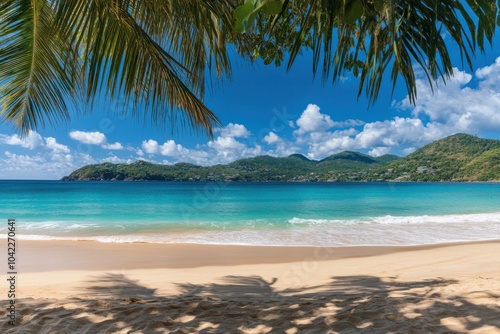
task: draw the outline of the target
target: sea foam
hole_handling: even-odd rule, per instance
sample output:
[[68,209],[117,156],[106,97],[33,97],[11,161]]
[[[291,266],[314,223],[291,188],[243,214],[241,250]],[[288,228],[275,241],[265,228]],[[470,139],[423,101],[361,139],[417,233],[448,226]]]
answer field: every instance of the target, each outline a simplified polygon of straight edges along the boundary
[[369,217],[354,219],[347,219],[343,220],[337,219],[308,219],[295,217],[287,221],[291,224],[321,225],[352,224],[365,224],[369,223],[378,224],[427,224],[431,223],[435,224],[446,223],[496,223],[500,222],[500,212],[493,212],[491,213],[465,214],[445,215],[432,215],[410,216],[396,216],[388,215],[377,217]]
[[[291,218],[279,227],[273,219],[274,228],[262,228],[262,221],[257,225],[252,226],[246,221],[238,226],[233,224],[231,229],[223,229],[219,227],[211,229],[168,230],[145,233],[138,231],[130,231],[124,234],[123,225],[121,231],[110,229],[100,230],[91,224],[86,226],[93,229],[93,233],[82,230],[82,226],[69,225],[71,231],[51,231],[47,229],[48,224],[41,224],[45,229],[35,229],[32,234],[19,234],[17,238],[29,240],[89,240],[108,243],[185,243],[208,244],[244,245],[293,246],[346,246],[369,245],[419,245],[466,241],[474,241],[500,239],[500,212],[490,213],[457,215],[415,216],[402,217],[394,216],[385,216],[353,220]],[[208,221],[205,225],[210,226]]]

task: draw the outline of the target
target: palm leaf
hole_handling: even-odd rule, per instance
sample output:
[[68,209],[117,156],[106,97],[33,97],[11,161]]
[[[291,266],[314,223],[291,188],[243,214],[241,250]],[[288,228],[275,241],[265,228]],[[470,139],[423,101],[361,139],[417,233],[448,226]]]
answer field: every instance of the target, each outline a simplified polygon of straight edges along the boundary
[[[218,123],[218,118],[202,102],[206,83],[214,73],[218,76],[230,76],[230,66],[227,44],[238,39],[231,27],[232,11],[236,5],[235,1],[220,1],[106,0],[25,0],[1,5],[0,52],[3,114],[6,119],[14,122],[24,131],[68,118],[69,103],[83,91],[86,102],[91,106],[104,93],[108,98],[131,102],[134,106],[132,114],[139,118],[148,119],[154,124],[163,128],[169,121],[173,132],[178,121],[197,130],[202,130],[212,136],[212,127]],[[245,50],[241,37],[238,42],[240,50]]]
[[[313,51],[313,74],[321,69],[323,81],[331,78],[335,83],[350,71],[360,78],[358,97],[364,92],[370,101],[375,101],[388,71],[394,88],[398,78],[402,78],[407,88],[410,101],[414,102],[417,94],[414,68],[414,64],[418,64],[426,75],[431,88],[435,85],[437,77],[442,77],[445,82],[453,73],[453,66],[448,48],[449,45],[442,36],[447,33],[461,54],[463,61],[472,69],[472,58],[477,51],[484,52],[486,43],[491,43],[496,24],[497,6],[495,1],[483,0],[452,1],[424,0],[397,1],[393,0],[343,0],[339,1],[323,0],[298,0],[283,3],[285,7],[277,20],[261,16],[260,21],[248,34],[261,35],[264,42],[269,42],[289,55],[288,68],[292,67],[297,55],[305,48],[311,47]],[[299,31],[299,37],[291,40],[289,34]]]
[[212,136],[212,127],[218,123],[218,119],[201,101],[205,91],[205,84],[211,77],[212,69],[217,76],[230,75],[230,66],[227,45],[236,36],[231,27],[231,14],[235,6],[228,1],[216,1],[210,2],[198,0],[183,1],[97,0],[90,2],[79,0],[68,0],[61,3],[57,10],[56,23],[66,33],[71,35],[86,62],[83,65],[87,90],[87,99],[91,104],[100,91],[105,90],[110,97],[133,101],[135,116],[145,118],[149,117],[152,123],[163,127],[169,121],[173,131],[178,119],[183,125],[187,121],[192,128],[203,129]]
[[51,24],[52,16],[50,5],[46,0],[26,0],[20,1],[4,2],[0,8],[0,80],[1,86],[0,91],[2,110],[5,119],[13,123],[25,134],[30,130],[44,125],[45,121],[56,123],[68,118],[68,100],[75,88],[68,75],[76,71],[63,61],[69,57],[69,52],[64,42],[54,30]]

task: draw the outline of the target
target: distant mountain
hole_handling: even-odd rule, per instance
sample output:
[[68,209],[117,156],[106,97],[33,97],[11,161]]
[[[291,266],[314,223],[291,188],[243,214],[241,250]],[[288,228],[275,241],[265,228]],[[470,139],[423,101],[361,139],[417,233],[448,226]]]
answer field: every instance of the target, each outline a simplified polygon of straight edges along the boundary
[[322,163],[328,161],[351,161],[367,163],[375,163],[376,161],[373,157],[361,153],[349,151],[345,151],[330,156],[320,161],[319,163]]
[[379,171],[382,179],[387,180],[435,181],[500,181],[500,140],[484,139],[465,134],[456,134],[429,144],[417,150],[406,157],[391,163]]
[[305,155],[299,154],[293,154],[287,157],[290,158],[296,158],[301,160],[310,162],[311,160],[304,156]]
[[120,164],[104,163],[85,166],[73,172],[68,176],[64,177],[63,180],[141,180],[174,181],[292,181],[300,182],[309,181],[340,181],[359,180],[361,171],[366,172],[372,168],[381,167],[388,163],[366,155],[354,152],[343,152],[319,161],[311,160],[300,154],[293,154],[287,157],[259,156],[235,161],[226,165],[219,165],[204,167],[186,163],[179,163],[172,165],[161,165],[140,161],[130,164]]
[[319,167],[324,171],[333,170],[344,171],[344,172],[365,170],[371,167],[375,166],[377,167],[386,163],[381,163],[371,156],[359,153],[357,152],[346,151],[330,156],[318,162],[317,165]]
[[374,158],[377,162],[382,163],[389,163],[395,161],[399,159],[401,159],[401,157],[395,155],[387,154],[382,156]]
[[85,166],[73,172],[62,180],[147,180],[170,181],[281,181],[292,182],[339,181],[500,181],[500,141],[480,138],[464,134],[458,134],[434,142],[425,146],[404,158],[391,155],[386,155],[376,158],[356,152],[347,151],[332,155],[320,161],[311,160],[301,154],[293,154],[287,157],[261,156],[238,160],[226,165],[202,166],[186,163],[179,163],[172,165],[162,165],[139,161],[129,164],[120,164],[104,163]]

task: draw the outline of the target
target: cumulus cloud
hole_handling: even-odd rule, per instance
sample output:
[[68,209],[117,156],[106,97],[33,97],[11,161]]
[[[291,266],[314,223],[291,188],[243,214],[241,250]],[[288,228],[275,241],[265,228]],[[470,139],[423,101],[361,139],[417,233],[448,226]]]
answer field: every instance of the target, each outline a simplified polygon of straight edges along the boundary
[[142,150],[147,153],[150,154],[157,154],[158,152],[158,148],[159,146],[157,141],[150,139],[146,141],[143,141],[142,144]]
[[336,124],[330,119],[332,118],[328,115],[320,113],[320,108],[314,104],[309,104],[296,122],[299,129],[295,131],[299,135],[304,133],[313,132],[324,131],[334,126]]
[[[57,159],[61,158],[61,155],[70,153],[70,150],[68,146],[58,143],[56,139],[52,137],[48,137],[42,138],[41,135],[34,131],[29,131],[28,135],[22,137],[16,134],[12,135],[8,135],[0,134],[0,143],[13,146],[19,146],[31,150],[46,149],[51,151],[51,156],[53,159]],[[19,157],[26,157],[23,155],[16,155]],[[13,159],[14,155],[11,156]]]
[[160,151],[161,154],[165,156],[178,156],[183,154],[184,153],[188,153],[187,149],[183,148],[183,146],[179,144],[176,144],[174,140],[169,140],[159,147]]
[[208,142],[208,147],[214,148],[214,149],[218,151],[239,150],[243,149],[246,146],[232,137],[226,137],[220,136],[215,139],[215,140]]
[[[0,171],[0,179],[59,179],[63,176],[84,165],[97,162],[88,154],[78,154],[73,155],[64,153],[64,149],[59,147],[58,153],[46,154],[39,152],[28,154],[19,154],[6,151],[3,156],[0,156],[0,163],[3,167]],[[53,145],[56,142],[49,140]]]
[[174,163],[177,161],[188,162],[203,165],[211,165],[221,163],[227,163],[243,157],[255,156],[261,154],[262,148],[258,145],[254,146],[250,146],[235,139],[236,137],[228,136],[230,133],[234,135],[241,135],[245,133],[240,130],[226,133],[204,144],[197,145],[195,149],[188,149],[177,143],[173,140],[169,140],[160,145],[156,140],[152,139],[144,140],[136,153],[139,155],[144,154],[163,156],[168,156],[174,158],[174,161],[170,160],[163,160],[163,163]]
[[93,132],[77,131],[70,131],[69,135],[71,138],[82,143],[92,145],[105,145],[106,143],[106,136],[102,133],[97,131]]
[[369,123],[364,126],[362,131],[358,134],[354,138],[359,148],[386,147],[392,147],[413,144],[422,144],[444,137],[447,133],[432,123],[424,124],[423,121],[417,118],[407,118],[395,117],[394,119]]
[[273,132],[272,131],[262,139],[268,144],[275,144],[281,141],[281,138]]
[[[391,119],[367,123],[357,120],[352,120],[336,122],[327,115],[321,114],[319,107],[312,105],[308,106],[297,122],[299,130],[295,131],[296,141],[307,153],[308,158],[320,159],[343,150],[360,150],[372,155],[378,156],[389,153],[406,154],[412,153],[415,149],[435,140],[460,132],[472,134],[478,134],[497,131],[500,127],[500,56],[494,64],[478,69],[474,75],[454,68],[454,76],[448,80],[446,85],[440,84],[432,92],[424,76],[418,76],[416,81],[418,93],[418,98],[415,105],[410,104],[408,97],[394,104],[396,109],[410,111],[411,117],[395,117]],[[345,131],[331,131],[335,127],[347,127]]]
[[375,157],[379,157],[384,155],[390,153],[391,149],[390,147],[376,147],[374,148],[368,152],[369,155]]
[[69,137],[83,144],[100,146],[102,148],[106,150],[124,150],[125,148],[120,142],[108,143],[106,136],[104,133],[97,131],[90,132],[73,130],[69,133]]
[[378,156],[389,153],[394,149],[399,150],[409,146],[415,146],[419,147],[434,140],[442,138],[450,133],[432,123],[425,124],[421,119],[408,117],[404,118],[396,116],[393,120],[389,120],[366,123],[362,129],[358,130],[353,128],[341,131],[319,132],[311,133],[304,137],[298,138],[298,142],[303,146],[307,147],[307,154],[310,159],[322,159],[332,154],[347,150],[364,151],[371,155]]
[[30,130],[26,136],[22,137],[16,134],[12,135],[8,135],[0,134],[0,142],[9,145],[20,146],[32,150],[44,145],[42,137],[36,132]]
[[143,151],[147,153],[152,155],[157,154],[165,156],[180,156],[189,154],[189,150],[185,148],[180,144],[176,144],[174,140],[169,140],[165,142],[161,145],[155,140],[150,139],[142,142],[142,148],[141,153]]
[[229,123],[226,127],[218,128],[213,132],[220,133],[220,136],[225,137],[247,138],[251,134],[246,128],[244,125],[238,124]]
[[450,134],[458,132],[475,133],[490,131],[497,131],[500,126],[500,79],[500,57],[493,64],[476,70],[475,77],[478,82],[477,87],[471,87],[472,75],[454,68],[454,77],[445,85],[441,85],[432,92],[423,78],[417,79],[418,99],[415,106],[411,105],[407,98],[400,102],[396,107],[411,111],[413,116],[429,119],[429,124],[443,134]]
[[102,148],[109,150],[123,150],[124,148],[122,144],[118,142],[116,142],[112,144],[106,144],[102,145]]
[[500,57],[498,57],[493,64],[480,68],[476,70],[475,75],[480,81],[479,87],[482,89],[488,89],[491,91],[498,91],[498,88],[500,88],[500,80],[497,79],[500,77]]
[[36,163],[44,162],[43,161],[43,157],[39,155],[33,156],[18,154],[11,153],[10,151],[7,151],[3,154],[9,158],[11,162],[13,162],[11,165],[16,167],[17,168],[21,167],[32,166],[34,167]]
[[46,145],[45,143],[46,148],[50,149],[54,153],[58,154],[62,153],[66,154],[70,153],[70,149],[65,145],[57,143],[57,141],[55,138],[51,137],[46,137],[45,140]]
[[107,157],[101,160],[101,162],[121,163],[126,163],[130,160],[126,159],[120,158],[115,155],[112,154]]

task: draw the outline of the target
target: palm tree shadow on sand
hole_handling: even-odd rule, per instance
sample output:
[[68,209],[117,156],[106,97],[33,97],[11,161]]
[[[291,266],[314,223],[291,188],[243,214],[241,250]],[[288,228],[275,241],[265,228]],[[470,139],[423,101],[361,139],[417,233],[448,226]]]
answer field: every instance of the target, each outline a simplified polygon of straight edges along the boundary
[[[124,275],[106,274],[91,280],[87,294],[90,298],[73,300],[70,307],[59,301],[51,300],[42,302],[24,299],[20,304],[21,314],[17,328],[10,328],[2,323],[1,331],[5,333],[59,333],[68,331],[82,333],[244,333],[335,333],[382,333],[393,332],[416,333],[462,333],[476,330],[485,333],[500,331],[500,308],[498,304],[477,305],[470,302],[467,295],[442,295],[444,290],[451,291],[457,281],[441,279],[404,282],[371,276],[333,276],[328,284],[283,290],[272,287],[277,280],[267,281],[259,276],[225,276],[217,283],[200,285],[185,283],[178,283],[180,294],[169,296],[158,296],[155,289],[142,286]],[[476,291],[469,293],[498,300],[500,295],[488,295],[484,292]]]

